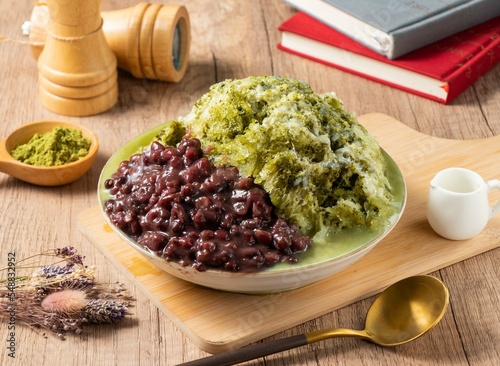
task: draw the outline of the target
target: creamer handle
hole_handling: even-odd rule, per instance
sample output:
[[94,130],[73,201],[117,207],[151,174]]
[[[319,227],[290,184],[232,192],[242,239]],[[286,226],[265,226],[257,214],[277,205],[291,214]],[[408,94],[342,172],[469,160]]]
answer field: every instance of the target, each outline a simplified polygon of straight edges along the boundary
[[[488,191],[490,191],[493,189],[499,189],[500,191],[500,180],[492,180],[487,182],[488,187]],[[494,217],[499,211],[500,213],[500,201],[494,204],[494,205],[491,209],[490,214],[490,218]]]

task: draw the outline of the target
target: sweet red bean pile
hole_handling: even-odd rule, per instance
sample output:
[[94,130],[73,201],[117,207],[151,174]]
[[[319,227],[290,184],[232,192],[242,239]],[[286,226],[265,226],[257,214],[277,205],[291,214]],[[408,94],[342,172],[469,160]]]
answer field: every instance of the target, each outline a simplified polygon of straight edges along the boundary
[[177,147],[166,147],[155,141],[145,153],[133,155],[128,161],[123,161],[110,179],[106,180],[105,185],[112,197],[105,202],[105,210],[112,223],[143,246],[169,261],[177,262],[184,266],[192,266],[201,271],[211,268],[233,271],[252,272],[271,266],[279,262],[297,263],[295,254],[306,250],[310,244],[310,238],[299,233],[296,227],[277,217],[266,192],[254,183],[252,178],[240,176],[237,167],[216,167],[204,156],[199,139],[184,137]]

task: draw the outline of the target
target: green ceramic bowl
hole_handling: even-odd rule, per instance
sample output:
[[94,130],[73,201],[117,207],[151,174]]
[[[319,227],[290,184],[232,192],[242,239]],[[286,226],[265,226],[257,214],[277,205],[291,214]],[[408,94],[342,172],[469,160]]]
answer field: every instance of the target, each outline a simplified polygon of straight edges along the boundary
[[[326,240],[316,241],[313,237],[313,244],[309,250],[298,255],[299,263],[295,264],[278,264],[269,269],[254,273],[236,273],[211,269],[201,272],[191,267],[184,267],[176,263],[167,261],[138,244],[110,222],[106,214],[102,211],[105,218],[116,234],[122,238],[125,245],[129,245],[166,272],[187,281],[211,288],[226,291],[244,293],[268,293],[285,291],[305,286],[328,277],[353,264],[367,253],[388,234],[396,225],[403,213],[406,201],[406,187],[404,179],[398,167],[392,158],[383,151],[388,167],[388,177],[393,189],[395,212],[385,227],[375,231],[362,228],[358,229],[344,230],[331,236]],[[166,125],[159,125],[145,132],[132,140],[120,149],[108,160],[101,173],[98,185],[98,198],[101,209],[110,196],[104,186],[105,180],[111,177],[121,162],[128,159],[135,153],[140,153],[149,147],[157,134]]]

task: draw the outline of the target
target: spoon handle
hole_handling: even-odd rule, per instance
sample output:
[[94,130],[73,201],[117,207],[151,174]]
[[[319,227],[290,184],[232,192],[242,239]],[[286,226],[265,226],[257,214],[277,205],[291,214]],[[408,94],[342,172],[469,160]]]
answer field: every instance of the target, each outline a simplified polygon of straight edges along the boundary
[[230,351],[221,353],[178,365],[179,366],[225,366],[232,365],[283,351],[309,344],[305,334],[297,335],[268,342],[255,344]]
[[10,155],[7,149],[6,144],[7,139],[6,138],[0,141],[0,172],[3,172],[9,174],[17,163],[14,158]]

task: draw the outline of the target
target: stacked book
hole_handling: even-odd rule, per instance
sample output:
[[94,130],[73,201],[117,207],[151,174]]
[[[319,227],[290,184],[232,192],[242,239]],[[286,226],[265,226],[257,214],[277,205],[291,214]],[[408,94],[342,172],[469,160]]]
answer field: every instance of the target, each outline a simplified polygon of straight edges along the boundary
[[500,61],[500,0],[285,0],[300,11],[280,25],[281,41],[278,48],[387,85],[446,104],[450,102]]

